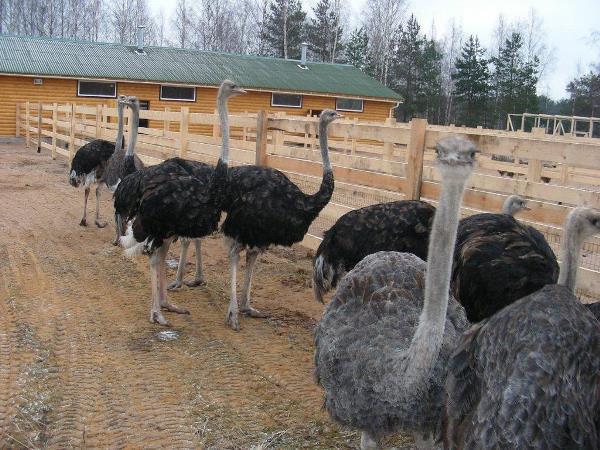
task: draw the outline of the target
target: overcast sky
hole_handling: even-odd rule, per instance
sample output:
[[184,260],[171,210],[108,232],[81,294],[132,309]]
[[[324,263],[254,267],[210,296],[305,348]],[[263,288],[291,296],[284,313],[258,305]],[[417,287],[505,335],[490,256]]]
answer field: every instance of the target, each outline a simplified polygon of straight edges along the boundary
[[[566,97],[565,87],[568,81],[577,75],[588,71],[591,62],[600,62],[600,43],[594,46],[590,43],[592,30],[600,31],[600,0],[572,0],[568,1],[548,0],[414,0],[409,2],[409,12],[413,12],[428,35],[434,22],[437,38],[442,36],[452,19],[461,25],[465,34],[477,34],[486,47],[490,41],[492,32],[499,14],[503,14],[508,22],[527,16],[530,9],[534,8],[543,21],[547,35],[548,45],[555,48],[555,63],[543,84],[541,91],[555,98]],[[170,17],[175,5],[175,0],[148,0],[157,15],[161,12]],[[351,20],[354,26],[360,24],[360,12],[366,0],[348,0],[352,8]],[[317,0],[302,0],[305,5],[313,5]]]

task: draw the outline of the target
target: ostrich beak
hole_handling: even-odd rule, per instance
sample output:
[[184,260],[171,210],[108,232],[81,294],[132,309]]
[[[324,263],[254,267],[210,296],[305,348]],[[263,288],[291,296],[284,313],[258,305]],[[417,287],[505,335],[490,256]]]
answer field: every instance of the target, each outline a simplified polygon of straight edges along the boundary
[[336,113],[336,118],[344,118],[344,115],[339,113]]
[[245,89],[241,88],[236,88],[234,91],[235,93],[239,95],[241,94],[245,94],[248,92]]

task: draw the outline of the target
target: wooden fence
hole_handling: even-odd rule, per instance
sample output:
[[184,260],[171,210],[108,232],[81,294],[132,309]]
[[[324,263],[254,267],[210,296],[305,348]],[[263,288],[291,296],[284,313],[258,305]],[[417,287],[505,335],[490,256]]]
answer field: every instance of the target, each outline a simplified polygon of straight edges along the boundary
[[[544,129],[537,129],[532,133],[434,126],[419,118],[407,123],[363,123],[355,121],[336,121],[330,127],[330,156],[334,169],[336,187],[332,200],[313,224],[302,244],[314,249],[318,246],[323,232],[343,214],[352,209],[380,202],[404,199],[424,199],[436,204],[440,189],[440,176],[433,164],[435,142],[451,134],[463,135],[474,141],[482,152],[478,157],[478,165],[468,184],[463,203],[463,216],[484,211],[499,211],[506,196],[517,193],[528,197],[531,210],[520,215],[519,219],[536,227],[544,234],[558,255],[562,225],[566,215],[575,206],[586,205],[600,208],[600,144],[598,140],[541,134]],[[263,110],[257,114],[230,115],[232,165],[258,164],[276,168],[284,172],[307,193],[317,191],[322,171],[316,118],[266,114]],[[72,157],[79,146],[95,138],[116,139],[116,108],[107,106],[92,107],[80,105],[24,103],[17,105],[17,134],[25,135],[27,145],[49,150],[53,158],[57,155]],[[141,111],[140,117],[160,126],[150,128],[140,127],[136,151],[146,163],[152,164],[174,155],[215,164],[220,150],[218,115],[211,113],[191,113],[185,106],[179,111]],[[579,280],[581,295],[600,299],[600,239],[594,238],[585,243]]]

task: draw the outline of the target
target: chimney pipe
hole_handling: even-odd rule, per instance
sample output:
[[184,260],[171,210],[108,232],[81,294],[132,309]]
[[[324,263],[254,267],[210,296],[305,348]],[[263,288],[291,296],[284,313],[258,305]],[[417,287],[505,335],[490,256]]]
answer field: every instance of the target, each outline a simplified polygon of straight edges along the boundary
[[136,52],[141,54],[145,54],[144,47],[144,32],[145,26],[143,25],[138,25],[137,28],[137,47]]
[[300,65],[302,66],[306,66],[307,60],[307,49],[309,44],[305,42],[301,43],[301,58]]

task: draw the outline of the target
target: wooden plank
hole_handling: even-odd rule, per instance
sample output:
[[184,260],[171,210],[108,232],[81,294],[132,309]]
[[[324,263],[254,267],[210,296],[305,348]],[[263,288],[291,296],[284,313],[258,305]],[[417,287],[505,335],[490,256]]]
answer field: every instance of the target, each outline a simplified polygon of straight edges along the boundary
[[57,129],[56,125],[57,121],[57,116],[58,112],[57,111],[58,107],[57,103],[53,103],[52,116],[52,140],[51,155],[52,159],[56,159],[57,149],[56,143],[57,143],[56,135]]
[[16,128],[15,135],[16,137],[20,137],[20,133],[21,113],[21,107],[19,103],[17,103],[16,106],[16,124],[15,122]]
[[267,141],[268,127],[272,119],[268,118],[266,113],[263,109],[258,112],[256,128],[257,132],[255,156],[255,165],[260,166],[268,166],[267,149]]
[[427,122],[425,119],[420,119],[414,118],[411,122],[411,135],[407,153],[406,182],[407,191],[406,192],[407,199],[420,199],[423,167],[423,161],[425,145],[425,137]]
[[71,104],[70,122],[70,126],[69,131],[70,131],[69,138],[69,150],[70,154],[69,159],[71,161],[75,155],[75,124],[76,126],[75,119],[75,105]]
[[26,131],[26,148],[30,148],[31,143],[30,124],[30,120],[31,110],[30,103],[28,100],[26,103],[26,125],[25,123]]
[[38,104],[37,129],[37,152],[40,153],[41,151],[41,147],[40,145],[41,141],[42,121],[42,104],[40,101]]
[[189,107],[182,107],[180,114],[180,130],[179,134],[180,140],[180,157],[185,158],[187,153],[188,147],[188,138],[189,122],[190,116]]

